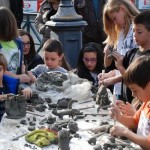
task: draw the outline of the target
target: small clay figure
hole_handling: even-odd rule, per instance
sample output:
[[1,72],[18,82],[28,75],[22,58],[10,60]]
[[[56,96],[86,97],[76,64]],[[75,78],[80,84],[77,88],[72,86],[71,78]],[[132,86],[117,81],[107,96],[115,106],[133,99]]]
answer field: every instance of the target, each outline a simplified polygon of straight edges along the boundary
[[58,134],[58,144],[59,150],[70,150],[69,144],[70,142],[70,133],[66,130],[62,129],[64,130],[59,131]]
[[36,105],[35,109],[40,112],[46,111],[45,110],[47,107],[46,106],[42,104],[37,104],[39,105]]
[[59,100],[58,100],[57,104],[57,108],[67,108],[68,107],[68,103],[69,103],[71,99],[69,98],[63,98]]
[[105,86],[103,85],[101,85],[98,90],[96,97],[96,103],[100,105],[101,106],[109,105],[111,102],[109,99],[107,90]]
[[78,125],[75,121],[70,121],[68,124],[68,128],[69,128],[71,133],[74,134],[79,130]]
[[31,131],[35,130],[35,126],[28,126],[28,130]]

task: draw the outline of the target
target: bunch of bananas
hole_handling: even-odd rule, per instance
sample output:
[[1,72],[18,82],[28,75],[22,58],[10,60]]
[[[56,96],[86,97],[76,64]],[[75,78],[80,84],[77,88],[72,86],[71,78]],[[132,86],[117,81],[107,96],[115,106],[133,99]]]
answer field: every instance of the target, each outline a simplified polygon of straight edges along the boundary
[[38,129],[36,130],[35,130],[29,133],[25,136],[26,141],[30,143],[34,144],[40,147],[47,146],[53,143],[56,143],[58,140],[57,132],[50,130],[42,129]]

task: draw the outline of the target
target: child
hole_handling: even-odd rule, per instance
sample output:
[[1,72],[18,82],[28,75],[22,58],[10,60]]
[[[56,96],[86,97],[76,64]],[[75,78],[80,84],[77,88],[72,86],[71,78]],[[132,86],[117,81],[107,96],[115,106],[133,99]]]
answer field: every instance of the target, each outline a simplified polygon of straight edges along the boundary
[[5,74],[12,76],[12,77],[20,79],[20,82],[24,83],[29,82],[30,82],[30,78],[28,75],[24,74],[23,75],[21,71],[22,69],[22,61],[23,51],[22,42],[18,37],[17,25],[16,20],[11,11],[8,9],[4,7],[0,7],[0,52],[4,55],[7,60],[8,65]]
[[120,99],[121,91],[121,85],[120,80],[121,82],[121,76],[119,72],[115,69],[114,60],[111,56],[112,51],[115,50],[120,54],[124,56],[128,50],[130,50],[136,47],[137,47],[133,39],[133,28],[132,21],[139,12],[137,8],[135,7],[133,3],[128,0],[108,0],[104,8],[103,14],[104,30],[105,31],[107,35],[107,40],[104,42],[107,44],[104,50],[105,55],[104,56],[104,66],[105,66],[107,70],[113,70],[108,73],[101,75],[100,76],[100,84],[105,84],[106,86],[114,84],[114,96],[115,94],[117,99]]
[[[117,53],[113,52],[113,57],[115,57],[116,61],[116,66],[123,76],[126,69],[127,69],[131,62],[137,58],[142,55],[150,55],[150,39],[147,37],[150,37],[150,11],[144,11],[135,17],[134,22],[134,37],[136,42],[139,47],[131,50],[127,52],[124,58],[122,57]],[[127,101],[131,103],[131,102],[133,98],[131,92],[124,83],[122,86],[122,96],[124,101]],[[140,72],[143,73],[145,72]],[[143,80],[142,78],[141,80]]]
[[101,46],[96,43],[92,42],[89,43],[84,45],[80,52],[78,63],[77,70],[76,68],[75,73],[81,78],[85,78],[89,80],[90,81],[92,81],[93,85],[98,85],[98,82],[97,75],[102,72],[103,68],[103,50]]
[[59,71],[65,73],[67,72],[67,70],[61,67],[60,66],[63,56],[64,57],[63,53],[63,49],[62,44],[58,41],[54,39],[51,39],[47,40],[44,44],[42,49],[44,52],[44,60],[45,64],[41,65],[39,65],[30,71],[32,72],[32,73],[36,78],[44,72],[55,71]]
[[[8,94],[17,94],[17,92],[19,80],[8,76],[6,75],[4,75],[5,70],[6,72],[7,65],[7,61],[1,52],[0,55],[0,122],[1,120],[1,119],[5,111],[4,104],[4,100],[6,100]],[[32,95],[32,92],[30,88],[28,87],[24,89],[23,88],[22,92],[25,97],[28,98]]]
[[[140,56],[140,57],[133,61],[125,72],[124,76],[124,80],[131,90],[133,96],[138,98],[139,99],[143,102],[142,106],[139,109],[135,114],[134,116],[127,116],[123,115],[117,106],[118,105],[112,105],[114,106],[110,109],[110,113],[111,117],[115,119],[125,126],[125,127],[120,126],[116,125],[110,129],[110,131],[111,135],[116,136],[123,136],[127,138],[133,142],[139,145],[145,150],[149,150],[150,146],[150,123],[149,125],[150,119],[150,56]],[[136,133],[135,133],[130,130],[136,131]]]

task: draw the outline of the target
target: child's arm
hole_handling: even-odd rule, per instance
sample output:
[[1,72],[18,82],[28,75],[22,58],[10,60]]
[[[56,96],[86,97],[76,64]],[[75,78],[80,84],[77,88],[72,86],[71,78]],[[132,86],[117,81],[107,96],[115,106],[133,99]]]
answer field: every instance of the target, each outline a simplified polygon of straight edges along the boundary
[[123,65],[123,59],[124,57],[116,51],[115,50],[112,54],[115,59],[115,64],[117,68],[120,72],[122,75],[123,76],[125,72],[125,69]]
[[101,85],[102,84],[106,86],[113,85],[116,83],[121,82],[122,78],[122,76],[120,75],[118,75],[116,76],[104,79],[99,81],[99,85]]
[[32,95],[32,91],[29,85],[25,84],[19,84],[19,88],[18,88],[21,93],[27,98],[25,99],[29,99]]
[[27,87],[22,90],[23,97],[24,95],[26,99],[30,99],[31,96],[32,98],[32,91],[30,87]]
[[4,94],[0,95],[0,101],[2,101],[7,100],[7,96],[10,95],[15,95],[11,93],[8,94]]
[[119,122],[128,128],[131,129],[135,130],[136,128],[135,122],[134,121],[133,116],[129,116],[123,115],[121,111],[117,105],[113,105],[110,109],[110,115],[111,117]]
[[118,106],[121,111],[124,115],[131,116],[135,116],[133,115],[137,112],[136,111],[135,107],[128,102],[124,103],[123,101],[119,100],[118,99],[117,104]]
[[30,78],[30,82],[33,83],[36,81],[36,78],[31,71],[28,71],[28,75]]
[[3,101],[7,99],[7,94],[4,94],[0,95],[0,101]]
[[20,82],[23,83],[30,83],[30,77],[29,76],[25,74],[21,74],[17,75],[9,71],[5,71],[5,75],[6,74],[15,78],[21,79],[20,80]]
[[111,65],[113,60],[113,58],[112,57],[108,57],[110,54],[111,53],[109,48],[111,47],[108,45],[106,45],[104,49],[104,66],[107,67]]
[[113,126],[110,130],[111,135],[116,136],[122,136],[127,138],[133,142],[139,145],[145,150],[149,150],[150,148],[150,135],[149,137],[138,135],[130,130],[128,128],[117,125]]

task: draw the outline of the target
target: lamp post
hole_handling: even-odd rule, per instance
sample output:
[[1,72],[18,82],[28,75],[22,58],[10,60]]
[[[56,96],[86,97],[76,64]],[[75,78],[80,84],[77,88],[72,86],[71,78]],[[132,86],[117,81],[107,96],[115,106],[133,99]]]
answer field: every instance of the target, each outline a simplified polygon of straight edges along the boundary
[[51,38],[54,38],[58,40],[63,44],[64,52],[65,55],[68,61],[73,68],[75,68],[77,64],[79,54],[80,50],[82,47],[82,32],[83,28],[88,24],[86,22],[82,20],[82,16],[77,14],[75,10],[71,0],[61,0],[60,3],[57,13],[53,16],[50,17],[51,21],[49,21],[45,24],[51,28],[50,35]]

